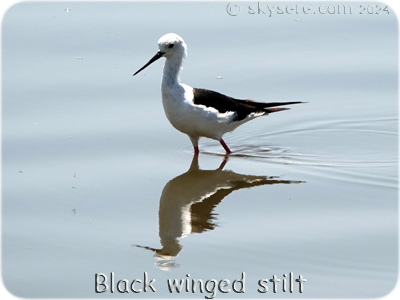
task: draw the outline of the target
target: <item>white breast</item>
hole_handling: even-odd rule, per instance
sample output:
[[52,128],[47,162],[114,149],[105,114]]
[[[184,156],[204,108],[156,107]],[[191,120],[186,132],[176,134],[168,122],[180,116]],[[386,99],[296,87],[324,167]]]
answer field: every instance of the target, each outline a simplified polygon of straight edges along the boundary
[[178,130],[193,137],[206,137],[219,140],[224,133],[234,130],[234,129],[241,124],[231,123],[232,119],[235,113],[233,112],[220,113],[215,109],[210,107],[206,107],[202,105],[195,105],[193,102],[193,88],[187,85],[178,83],[179,86],[175,86],[172,88],[162,85],[162,97],[165,114],[172,125]]

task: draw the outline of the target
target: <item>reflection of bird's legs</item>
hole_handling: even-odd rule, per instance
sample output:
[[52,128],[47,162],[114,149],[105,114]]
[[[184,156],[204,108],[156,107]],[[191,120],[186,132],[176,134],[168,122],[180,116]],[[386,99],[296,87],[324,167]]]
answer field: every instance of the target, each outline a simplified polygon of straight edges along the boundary
[[225,155],[224,159],[220,166],[219,166],[218,170],[222,170],[225,166],[229,158],[228,154],[226,155]]
[[[193,156],[192,161],[190,166],[189,171],[195,171],[199,170],[199,155],[195,153]],[[229,158],[229,156],[227,153],[224,157],[224,159],[221,164],[217,170],[222,170],[225,166]]]
[[189,170],[194,170],[192,171],[199,170],[199,161],[198,163],[199,154],[195,153],[193,156],[193,157]]

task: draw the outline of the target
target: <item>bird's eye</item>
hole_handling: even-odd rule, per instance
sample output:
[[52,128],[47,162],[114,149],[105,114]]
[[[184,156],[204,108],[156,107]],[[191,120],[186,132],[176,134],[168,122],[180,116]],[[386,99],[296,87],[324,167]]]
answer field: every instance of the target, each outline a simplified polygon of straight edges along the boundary
[[174,46],[174,44],[170,44],[169,43],[168,48],[173,48]]

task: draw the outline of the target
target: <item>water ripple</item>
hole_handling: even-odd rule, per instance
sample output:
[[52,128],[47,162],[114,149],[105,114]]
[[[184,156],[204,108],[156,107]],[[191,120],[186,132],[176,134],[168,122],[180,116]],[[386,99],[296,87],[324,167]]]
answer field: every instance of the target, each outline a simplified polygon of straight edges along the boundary
[[[289,128],[280,128],[267,132],[260,132],[264,128],[254,127],[250,130],[242,130],[226,136],[226,141],[233,152],[229,157],[234,157],[279,164],[295,164],[309,166],[365,168],[376,168],[389,167],[397,163],[397,145],[398,141],[397,134],[393,129],[397,123],[397,118],[375,118],[377,119],[345,120],[318,120],[311,122],[298,124]],[[217,141],[202,139],[200,143],[201,154],[221,156],[226,156],[225,152]],[[189,153],[193,151],[190,143],[180,145],[176,151]]]

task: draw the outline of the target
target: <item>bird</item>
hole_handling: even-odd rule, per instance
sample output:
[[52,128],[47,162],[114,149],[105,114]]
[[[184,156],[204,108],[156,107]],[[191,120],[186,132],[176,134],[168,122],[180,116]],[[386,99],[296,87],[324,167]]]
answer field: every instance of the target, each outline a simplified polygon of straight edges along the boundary
[[162,57],[166,59],[164,64],[161,87],[162,101],[165,113],[167,118],[174,128],[183,133],[188,135],[192,143],[195,154],[199,154],[199,139],[202,137],[218,140],[228,155],[232,153],[222,137],[225,133],[231,132],[238,127],[243,124],[258,117],[281,111],[291,109],[289,108],[275,108],[278,106],[305,103],[300,101],[292,102],[271,102],[267,103],[254,101],[249,99],[243,100],[233,98],[217,92],[201,88],[194,88],[180,82],[179,77],[183,61],[187,55],[187,46],[182,37],[174,33],[167,33],[158,40],[159,51],[142,67],[132,75],[134,76]]

